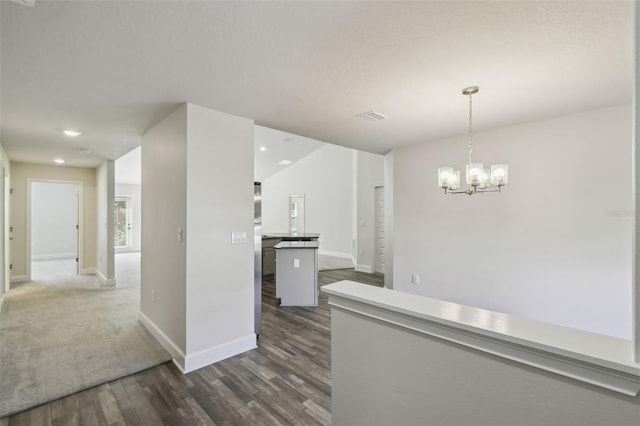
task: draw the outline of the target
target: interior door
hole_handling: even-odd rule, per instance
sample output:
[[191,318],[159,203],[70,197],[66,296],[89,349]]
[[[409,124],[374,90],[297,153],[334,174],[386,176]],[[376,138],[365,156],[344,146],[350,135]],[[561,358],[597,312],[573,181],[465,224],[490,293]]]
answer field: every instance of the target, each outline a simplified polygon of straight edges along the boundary
[[374,272],[384,274],[385,252],[385,236],[384,232],[385,226],[385,218],[384,213],[385,209],[384,192],[384,186],[378,186],[374,188],[375,215],[374,238]]

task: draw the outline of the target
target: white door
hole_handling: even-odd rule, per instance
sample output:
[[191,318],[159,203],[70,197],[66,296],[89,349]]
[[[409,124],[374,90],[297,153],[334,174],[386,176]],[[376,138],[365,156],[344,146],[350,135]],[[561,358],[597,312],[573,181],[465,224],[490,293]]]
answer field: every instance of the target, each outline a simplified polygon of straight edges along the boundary
[[29,275],[32,280],[41,280],[78,274],[79,260],[79,184],[68,182],[38,181],[29,181],[30,225],[29,229],[30,239],[30,261]]
[[131,198],[123,196],[115,196],[114,213],[114,245],[116,253],[123,252],[128,252],[132,250],[132,223]]
[[384,273],[385,251],[385,240],[384,236],[385,220],[384,214],[385,210],[384,193],[384,186],[378,186],[374,188],[375,217],[374,236],[374,268],[374,272],[379,273]]

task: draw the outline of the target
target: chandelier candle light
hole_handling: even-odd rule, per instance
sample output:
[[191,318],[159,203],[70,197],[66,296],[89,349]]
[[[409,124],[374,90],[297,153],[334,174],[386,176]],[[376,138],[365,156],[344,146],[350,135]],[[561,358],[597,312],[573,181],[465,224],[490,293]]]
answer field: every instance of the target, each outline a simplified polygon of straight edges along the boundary
[[508,183],[508,164],[499,164],[491,165],[490,168],[484,168],[482,163],[473,163],[472,158],[472,95],[478,93],[480,87],[476,86],[472,86],[463,89],[462,94],[469,97],[469,124],[468,133],[469,137],[468,146],[468,163],[466,166],[466,181],[467,185],[466,189],[460,189],[460,170],[455,170],[451,167],[443,167],[438,169],[438,185],[443,188],[446,194],[463,194],[472,195],[477,193],[492,192],[500,192],[502,187]]

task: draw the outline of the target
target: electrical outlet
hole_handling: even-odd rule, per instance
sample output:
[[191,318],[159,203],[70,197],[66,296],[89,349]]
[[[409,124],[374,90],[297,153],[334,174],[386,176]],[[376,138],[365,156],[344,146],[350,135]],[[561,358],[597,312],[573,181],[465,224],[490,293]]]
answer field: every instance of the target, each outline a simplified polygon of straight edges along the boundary
[[299,268],[300,266],[300,260],[298,259],[294,259],[293,263],[293,267],[295,268]]
[[411,280],[412,284],[417,285],[420,283],[420,279],[419,275],[414,273],[413,275],[412,273],[412,278]]
[[232,232],[232,235],[231,240],[232,244],[245,243],[247,242],[247,233],[245,232]]

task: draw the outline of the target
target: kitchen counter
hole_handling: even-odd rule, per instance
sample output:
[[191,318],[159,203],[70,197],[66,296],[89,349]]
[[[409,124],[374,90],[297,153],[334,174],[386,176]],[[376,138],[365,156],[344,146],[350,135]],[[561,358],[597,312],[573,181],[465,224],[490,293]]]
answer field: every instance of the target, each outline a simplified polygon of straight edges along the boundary
[[261,237],[264,239],[280,239],[284,241],[313,241],[318,239],[320,235],[319,233],[266,233]]
[[274,249],[318,249],[320,244],[316,241],[283,241],[274,246]]

